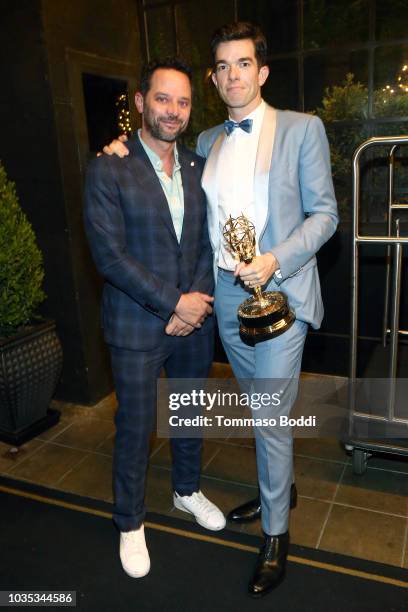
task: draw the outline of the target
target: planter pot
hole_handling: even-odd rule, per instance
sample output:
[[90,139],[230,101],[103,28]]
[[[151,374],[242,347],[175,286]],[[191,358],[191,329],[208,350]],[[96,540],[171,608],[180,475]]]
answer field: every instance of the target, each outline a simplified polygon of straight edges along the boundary
[[48,408],[55,389],[62,369],[62,351],[60,342],[56,333],[54,321],[50,321],[38,325],[27,327],[14,336],[0,339],[0,440],[18,446],[58,422],[60,415],[59,411]]

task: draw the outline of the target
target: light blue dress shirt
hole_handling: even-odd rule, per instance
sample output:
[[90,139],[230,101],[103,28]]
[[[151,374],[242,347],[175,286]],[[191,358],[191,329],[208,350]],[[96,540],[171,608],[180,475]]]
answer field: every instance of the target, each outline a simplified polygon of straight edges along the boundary
[[179,243],[181,238],[184,214],[184,195],[182,183],[181,170],[178,157],[177,145],[175,143],[174,152],[174,157],[175,161],[171,178],[163,169],[163,164],[159,156],[145,143],[141,137],[140,130],[138,130],[138,137],[158,177],[167,200],[174,228]]

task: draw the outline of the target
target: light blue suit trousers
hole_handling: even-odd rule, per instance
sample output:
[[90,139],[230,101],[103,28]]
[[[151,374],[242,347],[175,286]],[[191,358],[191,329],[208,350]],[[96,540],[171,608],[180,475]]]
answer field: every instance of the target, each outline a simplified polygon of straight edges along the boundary
[[[288,416],[296,398],[304,344],[308,328],[308,323],[297,320],[287,332],[275,338],[257,343],[254,347],[244,343],[239,334],[237,315],[238,306],[251,295],[231,273],[219,269],[215,295],[215,308],[221,339],[236,378],[242,380],[244,387],[247,381],[253,381],[254,390],[259,391],[280,392],[280,404],[278,408],[268,407],[268,415],[263,408],[262,415],[254,412],[253,416],[268,416],[276,418],[281,415]],[[262,510],[262,527],[265,534],[274,535],[284,533],[288,529],[289,515],[290,489],[293,479],[293,440],[291,427],[255,428],[257,466]]]

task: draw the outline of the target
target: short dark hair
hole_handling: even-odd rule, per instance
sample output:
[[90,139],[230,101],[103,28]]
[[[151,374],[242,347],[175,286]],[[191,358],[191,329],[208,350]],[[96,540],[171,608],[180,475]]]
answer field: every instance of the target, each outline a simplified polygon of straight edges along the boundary
[[255,54],[259,68],[267,64],[267,43],[266,38],[261,29],[256,25],[249,22],[234,22],[222,26],[215,31],[211,39],[210,45],[214,63],[215,65],[215,55],[219,44],[236,40],[250,39],[253,41],[255,49]]
[[169,56],[162,59],[154,59],[143,66],[141,74],[140,87],[140,91],[144,97],[149,91],[151,83],[151,78],[154,72],[159,69],[172,69],[181,72],[187,76],[191,85],[192,81],[192,71],[190,66],[181,58],[174,56]]

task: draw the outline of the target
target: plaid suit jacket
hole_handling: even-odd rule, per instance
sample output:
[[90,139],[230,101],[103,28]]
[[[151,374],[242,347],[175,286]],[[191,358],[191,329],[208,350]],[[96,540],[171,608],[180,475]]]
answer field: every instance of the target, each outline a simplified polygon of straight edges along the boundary
[[[157,347],[165,336],[164,329],[182,293],[198,290],[212,295],[213,287],[212,258],[207,228],[205,196],[200,184],[203,165],[202,159],[182,146],[178,146],[184,195],[184,219],[181,239],[179,245],[174,229],[166,197],[155,172],[136,134],[128,141],[129,155],[122,159],[116,156],[101,156],[90,163],[86,178],[84,218],[87,236],[96,266],[105,280],[102,301],[102,322],[106,342],[114,346],[145,351]],[[195,330],[193,334],[210,333],[214,327],[213,317],[208,317],[201,329]]]

